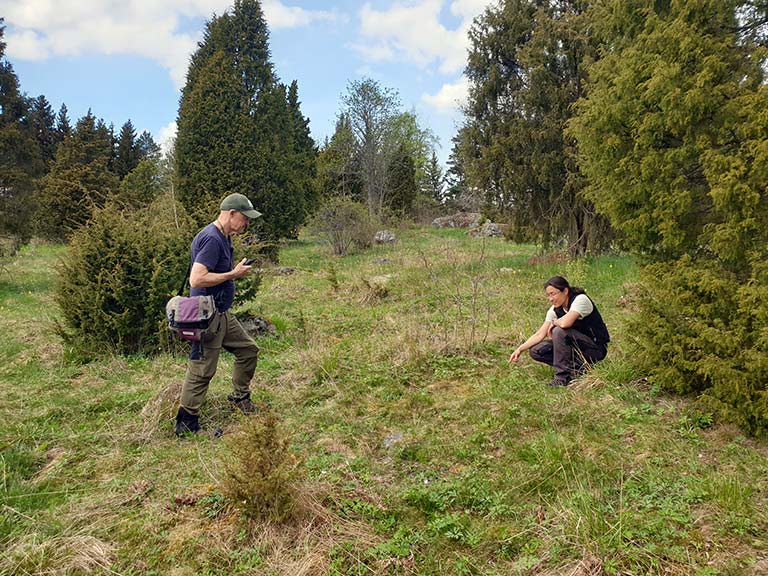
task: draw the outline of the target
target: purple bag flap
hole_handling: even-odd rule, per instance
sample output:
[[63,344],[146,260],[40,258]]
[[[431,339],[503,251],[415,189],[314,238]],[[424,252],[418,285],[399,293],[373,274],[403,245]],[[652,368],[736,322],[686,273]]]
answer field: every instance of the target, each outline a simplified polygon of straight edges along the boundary
[[177,326],[192,325],[197,328],[202,327],[198,324],[208,322],[212,319],[216,312],[216,308],[214,300],[212,296],[201,296],[189,297],[175,296],[166,304],[166,315],[168,320],[172,327]]
[[201,307],[201,301],[197,298],[185,298],[179,302],[176,320],[178,322],[184,323],[191,322],[195,322],[207,318],[202,314]]

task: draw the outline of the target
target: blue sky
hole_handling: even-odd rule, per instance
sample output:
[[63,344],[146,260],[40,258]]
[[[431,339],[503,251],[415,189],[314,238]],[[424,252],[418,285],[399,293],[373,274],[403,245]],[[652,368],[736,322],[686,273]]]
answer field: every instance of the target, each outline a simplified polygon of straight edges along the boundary
[[[227,11],[232,0],[0,0],[0,16],[5,18],[6,55],[18,75],[22,90],[30,96],[45,95],[56,111],[64,103],[73,122],[90,110],[118,129],[129,117],[138,131],[149,130],[159,143],[174,133],[180,93],[189,59],[209,17]],[[462,73],[466,61],[467,31],[474,18],[493,2],[486,0],[416,0],[359,2],[348,0],[309,1],[295,0],[261,0],[270,31],[270,49],[277,74],[286,83],[297,79],[303,114],[309,118],[312,134],[318,143],[332,134],[341,98],[351,80],[369,77],[398,92],[405,110],[415,110],[422,125],[431,129],[439,139],[438,157],[444,163],[450,151],[451,139],[461,118],[457,105],[466,96],[466,81]]]

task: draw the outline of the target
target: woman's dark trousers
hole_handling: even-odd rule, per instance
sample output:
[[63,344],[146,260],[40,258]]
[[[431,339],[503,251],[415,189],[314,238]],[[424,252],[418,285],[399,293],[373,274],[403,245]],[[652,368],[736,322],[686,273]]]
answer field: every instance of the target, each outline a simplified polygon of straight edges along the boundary
[[551,331],[552,339],[541,342],[530,349],[530,356],[535,360],[554,367],[556,379],[566,383],[585,371],[589,366],[603,360],[607,353],[607,346],[595,343],[590,337],[573,329],[565,329],[556,327]]

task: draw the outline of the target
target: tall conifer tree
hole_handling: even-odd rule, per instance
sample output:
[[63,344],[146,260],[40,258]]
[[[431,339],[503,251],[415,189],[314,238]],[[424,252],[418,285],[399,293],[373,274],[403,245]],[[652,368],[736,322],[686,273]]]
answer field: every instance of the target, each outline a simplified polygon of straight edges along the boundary
[[40,155],[47,167],[54,158],[56,146],[59,140],[55,124],[56,118],[50,104],[44,95],[41,95],[31,101],[30,106],[29,123],[37,141],[40,149]]
[[363,185],[357,165],[357,146],[348,115],[344,113],[340,113],[337,119],[334,135],[324,145],[318,156],[317,165],[317,186],[319,194],[324,197],[333,196],[343,196],[359,201],[363,201]]
[[112,156],[113,141],[110,129],[90,112],[78,121],[72,135],[59,145],[51,170],[43,179],[38,201],[39,223],[42,233],[51,239],[67,240],[74,231],[89,220],[95,208],[103,206],[107,198],[118,190],[119,180],[109,167]]
[[518,230],[536,230],[538,239],[545,244],[567,237],[571,253],[582,253],[591,248],[601,248],[604,241],[610,239],[604,219],[594,217],[594,209],[580,194],[583,184],[575,159],[575,142],[564,134],[564,130],[572,113],[572,104],[579,98],[586,75],[585,61],[597,57],[597,45],[589,35],[590,23],[584,15],[588,0],[506,0],[488,8],[476,21],[470,33],[471,46],[466,73],[470,81],[470,99],[465,111],[467,119],[459,134],[461,142],[459,148],[469,184],[485,192],[486,205],[504,212]]
[[150,133],[145,130],[138,137],[136,141],[136,147],[138,159],[139,160],[147,159],[155,162],[160,160],[162,155],[161,147],[156,143]]
[[0,17],[0,254],[13,252],[24,242],[29,239],[31,229],[30,220],[32,209],[32,195],[36,179],[43,173],[44,165],[40,156],[40,149],[29,125],[29,112],[26,101],[21,95],[17,77],[10,63],[5,60],[3,36],[4,32],[3,19]]
[[421,188],[424,195],[437,202],[442,202],[443,198],[443,193],[445,182],[445,177],[442,169],[438,161],[436,154],[433,152],[425,168],[425,172]]
[[701,404],[756,434],[768,436],[768,264],[768,90],[765,61],[767,3],[736,0],[678,0],[670,2],[607,0],[595,6],[596,31],[604,35],[610,48],[590,69],[589,96],[579,103],[571,131],[578,138],[581,165],[590,182],[587,192],[598,210],[608,215],[642,259],[644,284],[639,316],[632,327],[635,357],[655,384],[681,392],[699,394]]
[[70,120],[68,114],[68,110],[65,104],[62,104],[56,118],[56,126],[58,143],[71,135],[72,129]]
[[296,192],[303,200],[303,210],[310,213],[317,202],[317,192],[315,188],[315,179],[317,168],[317,156],[318,152],[315,143],[310,134],[309,120],[302,115],[298,93],[298,84],[295,80],[290,83],[287,97],[291,123],[291,127],[295,160],[293,169],[296,175],[295,182],[297,188]]
[[388,206],[396,215],[405,216],[410,213],[418,191],[415,163],[411,154],[406,144],[401,143],[393,154],[387,169],[387,192]]
[[297,89],[293,89],[293,97],[278,81],[269,58],[268,31],[258,0],[236,0],[231,10],[220,16],[215,16],[207,23],[204,38],[192,58],[180,104],[176,145],[178,197],[200,226],[208,222],[222,197],[235,191],[248,196],[264,215],[259,225],[263,235],[268,238],[295,235],[313,195],[311,187],[306,185],[308,169],[310,177],[315,151],[299,108]]
[[113,170],[121,180],[137,166],[140,160],[135,130],[133,125],[129,118],[121,128],[120,134],[117,139],[115,153],[115,159],[113,165]]

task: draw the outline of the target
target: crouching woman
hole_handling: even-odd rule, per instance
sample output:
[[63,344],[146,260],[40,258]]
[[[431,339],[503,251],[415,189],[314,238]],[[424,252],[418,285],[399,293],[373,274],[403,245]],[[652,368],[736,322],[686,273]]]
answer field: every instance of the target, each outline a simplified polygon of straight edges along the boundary
[[543,325],[511,354],[509,362],[518,362],[521,353],[528,350],[532,359],[552,366],[555,370],[554,378],[549,382],[549,386],[566,386],[577,376],[594,364],[604,359],[607,353],[607,346],[610,339],[607,328],[596,306],[583,290],[569,285],[568,281],[562,276],[554,276],[545,282],[544,289],[551,306],[548,310]]

